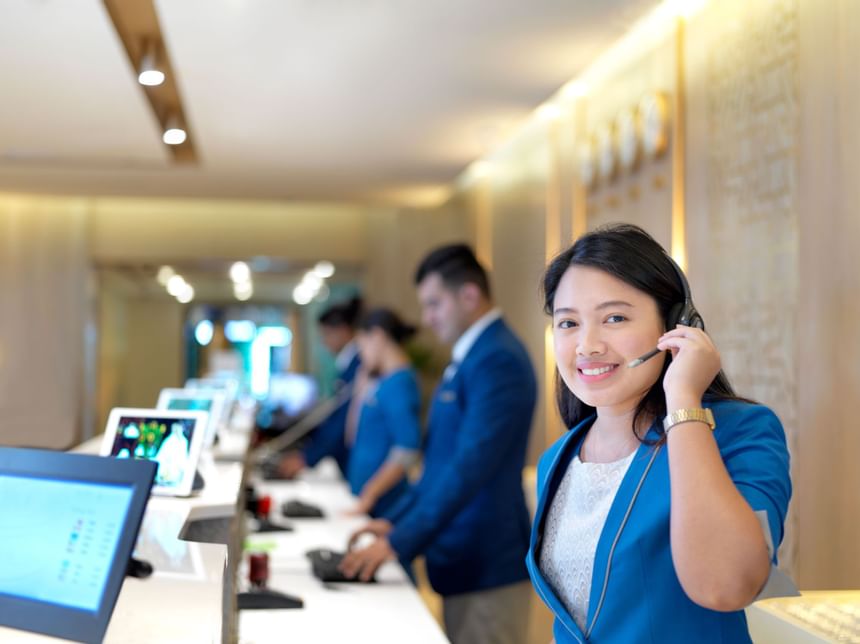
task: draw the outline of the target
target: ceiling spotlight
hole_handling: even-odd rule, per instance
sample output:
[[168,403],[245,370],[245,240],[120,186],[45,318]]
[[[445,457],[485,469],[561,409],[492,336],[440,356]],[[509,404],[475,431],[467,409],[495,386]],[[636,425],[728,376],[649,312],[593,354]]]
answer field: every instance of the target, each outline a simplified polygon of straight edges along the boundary
[[182,289],[176,297],[179,302],[183,304],[191,302],[194,298],[195,292],[193,288],[190,284],[185,283]]
[[314,272],[310,271],[304,275],[302,280],[302,284],[306,286],[309,290],[315,294],[319,291],[323,283],[323,279]]
[[168,118],[163,135],[163,140],[165,144],[172,145],[179,145],[185,142],[187,135],[185,129],[182,128],[177,117],[175,115]]
[[247,263],[243,262],[234,262],[230,269],[230,278],[235,283],[241,283],[250,281],[251,273],[250,269]]
[[306,284],[302,283],[295,287],[293,291],[293,299],[296,304],[301,305],[306,305],[312,300],[315,294]]
[[158,69],[157,62],[155,41],[148,41],[144,47],[144,52],[138,69],[139,73],[138,79],[140,84],[147,86],[157,86],[162,84],[165,80],[165,76],[164,72]]
[[171,266],[165,265],[159,268],[157,275],[157,282],[163,286],[167,285],[169,279],[175,275],[174,269]]
[[335,272],[335,267],[331,262],[327,261],[319,261],[315,266],[313,270],[316,275],[322,278],[330,278]]
[[234,296],[240,301],[247,301],[252,297],[254,292],[252,283],[250,281],[244,282],[234,283]]
[[166,284],[166,287],[169,294],[176,297],[180,294],[186,285],[185,281],[181,275],[175,274],[169,278]]

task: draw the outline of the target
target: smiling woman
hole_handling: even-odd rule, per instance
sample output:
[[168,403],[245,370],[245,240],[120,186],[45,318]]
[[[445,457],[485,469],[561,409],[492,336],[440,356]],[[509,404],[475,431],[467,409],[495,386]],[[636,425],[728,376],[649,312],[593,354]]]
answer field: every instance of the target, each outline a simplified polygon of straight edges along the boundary
[[[618,224],[585,235],[551,262],[544,276],[545,311],[553,317],[553,342],[558,371],[557,398],[560,412],[571,431],[544,453],[538,468],[538,505],[527,562],[537,592],[554,613],[556,642],[750,641],[743,609],[763,590],[780,541],[791,491],[787,450],[782,426],[771,410],[737,397],[721,370],[719,354],[693,305],[684,276],[665,251],[642,228]],[[656,345],[655,357],[629,366]]]

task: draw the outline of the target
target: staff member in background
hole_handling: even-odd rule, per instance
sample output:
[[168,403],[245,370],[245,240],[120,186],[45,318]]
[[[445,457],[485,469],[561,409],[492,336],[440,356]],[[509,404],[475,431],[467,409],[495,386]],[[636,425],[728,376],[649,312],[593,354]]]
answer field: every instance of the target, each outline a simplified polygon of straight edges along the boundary
[[423,475],[413,491],[380,520],[374,521],[352,536],[351,546],[362,533],[372,533],[378,538],[367,548],[350,552],[341,564],[345,574],[368,579],[384,561],[398,557],[405,561],[424,553],[432,587],[443,596],[446,632],[454,644],[520,644],[526,641],[531,590],[524,561],[528,546],[529,520],[521,480],[536,396],[536,380],[527,352],[493,305],[487,274],[467,245],[450,245],[431,252],[419,266],[415,279],[425,322],[443,342],[454,343],[452,361],[436,391],[431,406]]
[[[359,372],[360,358],[355,337],[355,328],[361,313],[362,303],[361,298],[355,297],[348,301],[333,305],[318,317],[322,342],[335,359],[338,377],[335,387],[336,391],[346,386],[354,386]],[[291,450],[282,457],[279,467],[281,475],[291,479],[306,467],[312,467],[328,455],[335,459],[342,473],[346,475],[349,454],[345,440],[345,427],[350,404],[342,404],[310,435],[309,443],[301,450]]]
[[420,454],[421,433],[420,422],[420,393],[416,375],[402,346],[416,331],[415,327],[406,324],[391,310],[378,308],[364,316],[358,326],[357,341],[363,367],[375,380],[366,390],[360,410],[355,436],[347,436],[347,443],[351,444],[347,475],[352,492],[360,498],[354,513],[369,514],[374,517],[380,516],[407,493],[409,486],[406,476],[408,468],[415,463]]
[[545,311],[552,316],[555,353],[558,368],[557,395],[560,412],[570,431],[544,453],[538,468],[538,504],[527,562],[536,590],[555,615],[554,635],[557,643],[698,642],[750,642],[743,608],[753,601],[766,583],[780,542],[791,493],[788,452],[781,423],[769,409],[738,398],[721,370],[720,356],[694,308],[683,273],[651,236],[635,226],[619,225],[589,233],[552,261],[544,275]]

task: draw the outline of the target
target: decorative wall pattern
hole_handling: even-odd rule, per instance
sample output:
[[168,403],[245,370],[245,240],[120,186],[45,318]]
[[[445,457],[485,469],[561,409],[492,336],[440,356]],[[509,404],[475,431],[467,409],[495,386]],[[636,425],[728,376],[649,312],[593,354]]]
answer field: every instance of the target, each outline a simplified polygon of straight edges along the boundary
[[[708,48],[704,79],[708,145],[695,154],[707,158],[707,248],[691,248],[688,254],[706,254],[707,266],[698,279],[699,292],[706,294],[708,325],[720,349],[725,369],[739,393],[770,405],[783,421],[791,448],[796,447],[797,411],[795,346],[798,287],[797,145],[798,141],[798,33],[797,0],[767,0],[751,12],[736,12],[732,19],[712,22],[707,32],[714,46]],[[783,565],[792,568],[795,551],[791,528],[783,548]],[[694,217],[695,208],[688,202],[688,217]]]

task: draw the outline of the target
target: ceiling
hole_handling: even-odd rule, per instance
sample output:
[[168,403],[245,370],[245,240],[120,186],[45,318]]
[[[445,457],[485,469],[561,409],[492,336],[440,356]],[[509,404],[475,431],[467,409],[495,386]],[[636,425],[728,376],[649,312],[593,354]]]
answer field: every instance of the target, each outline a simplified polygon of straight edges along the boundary
[[0,191],[70,194],[247,198],[406,203],[439,193],[471,162],[505,139],[535,107],[575,76],[653,6],[657,0],[206,0],[153,0],[199,160],[196,164],[176,164],[161,141],[160,129],[103,4],[97,0],[0,0]]

